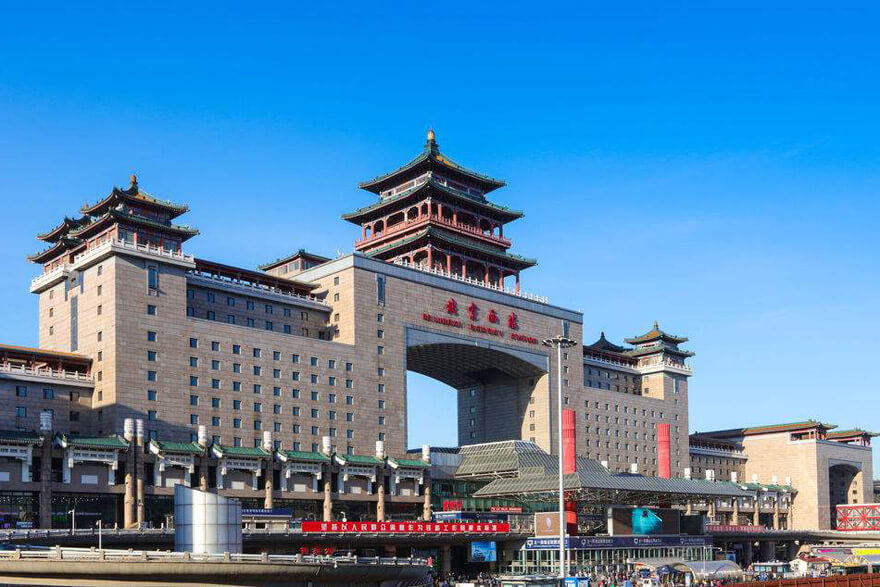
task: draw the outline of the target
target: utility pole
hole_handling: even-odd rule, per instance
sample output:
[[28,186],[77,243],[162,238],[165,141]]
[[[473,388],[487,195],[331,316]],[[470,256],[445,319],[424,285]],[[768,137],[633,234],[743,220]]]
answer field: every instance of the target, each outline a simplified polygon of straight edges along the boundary
[[562,349],[573,347],[577,343],[561,334],[555,337],[542,340],[542,345],[549,347],[555,347],[557,351],[557,410],[558,462],[559,516],[559,579],[564,580],[567,575],[566,570],[566,556],[565,533],[566,535],[564,500],[563,446],[563,382]]

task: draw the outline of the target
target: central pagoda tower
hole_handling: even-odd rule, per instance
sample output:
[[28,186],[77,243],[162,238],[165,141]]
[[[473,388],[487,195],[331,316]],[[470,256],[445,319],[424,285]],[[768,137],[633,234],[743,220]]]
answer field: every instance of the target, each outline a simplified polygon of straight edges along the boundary
[[520,271],[536,264],[535,260],[508,253],[511,243],[504,235],[504,225],[523,216],[521,212],[491,202],[485,197],[489,192],[504,186],[505,182],[469,170],[457,164],[442,154],[432,129],[428,134],[424,150],[407,164],[389,173],[362,183],[358,186],[379,196],[378,202],[342,216],[346,220],[362,226],[362,238],[355,243],[356,251],[377,259],[427,270],[443,275],[475,282],[488,287],[504,289],[504,278],[513,276],[519,293]]

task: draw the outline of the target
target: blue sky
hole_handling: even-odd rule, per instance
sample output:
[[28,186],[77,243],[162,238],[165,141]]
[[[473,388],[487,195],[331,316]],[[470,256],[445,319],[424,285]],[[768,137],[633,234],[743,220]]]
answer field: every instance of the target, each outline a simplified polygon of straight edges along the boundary
[[[188,245],[192,253],[248,268],[302,247],[326,254],[349,251],[360,232],[338,215],[372,201],[355,184],[395,167],[419,152],[428,126],[434,126],[441,148],[460,163],[509,181],[494,200],[527,212],[506,230],[517,252],[541,261],[523,276],[524,288],[585,313],[585,337],[590,343],[602,329],[613,341],[645,331],[656,318],[666,330],[690,336],[695,372],[691,387],[691,428],[697,430],[817,418],[847,427],[879,428],[874,334],[880,332],[877,215],[880,85],[876,6],[869,3],[737,3],[628,3],[618,6],[584,3],[360,3],[251,5],[213,2],[162,5],[42,3],[38,12],[21,3],[5,5],[0,28],[0,260],[5,279],[0,292],[0,341],[36,344],[36,300],[26,289],[37,269],[23,260],[42,245],[33,236],[137,172],[143,188],[161,197],[191,204],[185,219],[203,232]],[[410,443],[452,444],[455,439],[454,393],[414,376],[410,380]]]

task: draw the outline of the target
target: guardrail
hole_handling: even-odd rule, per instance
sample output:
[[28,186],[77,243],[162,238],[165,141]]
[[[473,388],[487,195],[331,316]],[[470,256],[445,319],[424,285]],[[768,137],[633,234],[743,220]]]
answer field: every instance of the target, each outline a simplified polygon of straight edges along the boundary
[[427,566],[426,559],[410,557],[361,557],[350,555],[315,555],[237,554],[230,553],[204,554],[181,552],[110,549],[82,548],[70,548],[57,546],[43,550],[32,550],[20,549],[8,551],[0,551],[0,560],[14,559],[41,560],[62,560],[128,562],[177,562],[181,561],[211,563],[279,563],[302,565],[340,565]]

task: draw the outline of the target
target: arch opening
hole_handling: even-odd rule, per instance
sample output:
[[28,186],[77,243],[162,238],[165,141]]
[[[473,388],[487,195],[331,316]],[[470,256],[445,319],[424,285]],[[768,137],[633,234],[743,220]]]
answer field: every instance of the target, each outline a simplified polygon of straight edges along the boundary
[[[443,399],[440,391],[422,378],[430,378],[455,390],[458,445],[520,439],[535,442],[541,445],[548,443],[548,423],[535,420],[535,402],[545,399],[547,387],[546,355],[502,349],[485,344],[450,341],[427,342],[419,341],[407,346],[407,371],[423,376],[414,379],[417,383],[417,389],[407,390],[407,405],[424,407],[412,394],[417,393],[419,388],[429,390],[435,401]],[[437,420],[433,426],[444,426],[444,420]],[[423,438],[426,431],[420,430],[418,436]],[[439,409],[440,413],[449,414],[449,410]],[[444,438],[450,438],[447,428]],[[447,415],[448,426],[453,426]]]

